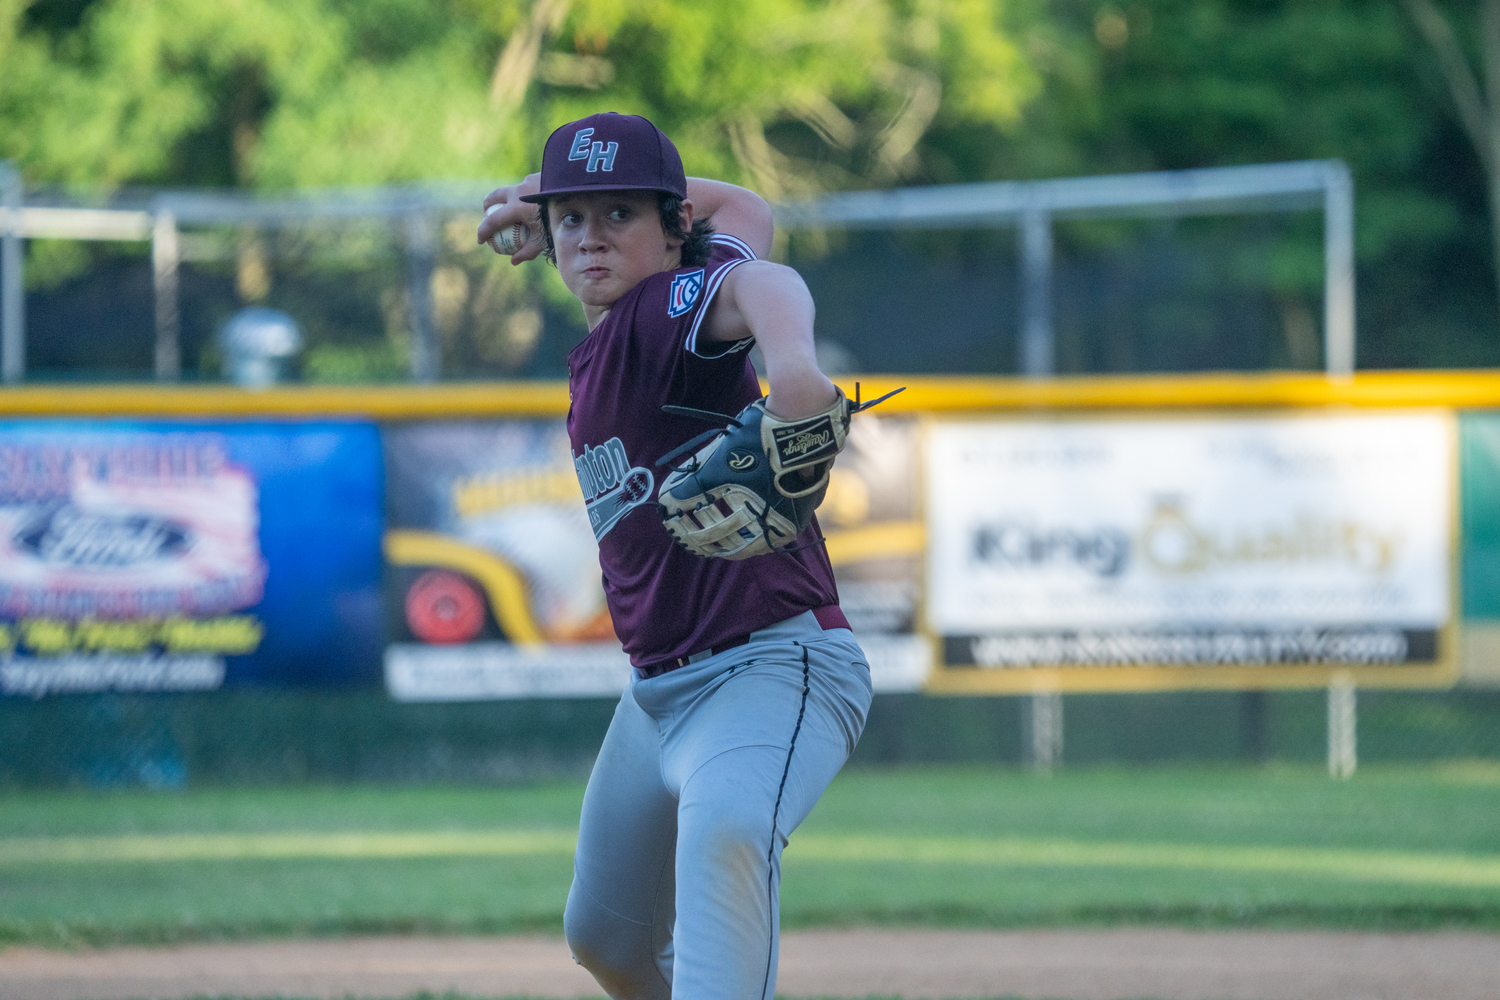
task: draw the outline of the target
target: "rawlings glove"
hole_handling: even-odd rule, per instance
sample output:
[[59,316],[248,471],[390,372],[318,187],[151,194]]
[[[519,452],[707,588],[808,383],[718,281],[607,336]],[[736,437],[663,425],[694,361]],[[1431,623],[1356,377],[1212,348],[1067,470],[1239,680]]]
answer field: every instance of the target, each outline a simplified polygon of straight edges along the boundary
[[737,417],[677,406],[662,407],[668,413],[729,424],[695,437],[656,462],[663,467],[698,448],[695,454],[666,477],[657,496],[664,523],[679,544],[698,556],[738,560],[789,548],[799,533],[809,525],[826,492],[833,460],[845,445],[852,415],[886,400],[901,389],[861,404],[856,384],[856,399],[851,403],[840,389],[834,402],[826,411],[794,420],[783,420],[767,411],[764,397],[746,406]]

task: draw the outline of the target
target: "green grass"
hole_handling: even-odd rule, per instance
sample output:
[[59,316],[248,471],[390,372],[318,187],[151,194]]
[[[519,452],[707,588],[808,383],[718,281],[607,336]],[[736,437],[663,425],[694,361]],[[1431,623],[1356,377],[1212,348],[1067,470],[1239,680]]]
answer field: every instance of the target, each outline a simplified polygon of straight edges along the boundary
[[[996,768],[848,771],[837,780],[784,855],[783,922],[788,927],[866,923],[974,926],[1140,922],[1357,927],[1500,926],[1500,767],[1477,765],[1366,769],[1349,782],[1334,782],[1316,769],[1071,770],[1049,778]],[[270,788],[151,793],[15,792],[0,794],[0,940],[55,944],[398,931],[475,932],[559,929],[582,784],[559,783],[517,788]]]

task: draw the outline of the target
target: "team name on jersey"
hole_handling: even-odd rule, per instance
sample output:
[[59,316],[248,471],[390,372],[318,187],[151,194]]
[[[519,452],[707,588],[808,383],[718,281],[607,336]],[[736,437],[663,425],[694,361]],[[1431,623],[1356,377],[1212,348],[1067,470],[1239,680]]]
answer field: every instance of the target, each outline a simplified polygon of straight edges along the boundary
[[585,500],[586,510],[597,541],[601,541],[616,524],[631,510],[650,500],[654,494],[654,476],[650,470],[631,464],[621,439],[614,437],[597,447],[586,445],[582,454],[574,456],[575,469]]
[[700,268],[673,277],[669,292],[668,313],[669,318],[676,318],[690,311],[698,300],[705,283],[705,270]]

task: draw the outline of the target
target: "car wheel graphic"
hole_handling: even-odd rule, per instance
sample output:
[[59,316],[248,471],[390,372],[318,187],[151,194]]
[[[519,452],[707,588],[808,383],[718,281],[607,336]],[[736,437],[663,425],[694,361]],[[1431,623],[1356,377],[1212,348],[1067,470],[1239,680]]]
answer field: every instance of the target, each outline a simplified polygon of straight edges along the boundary
[[404,604],[406,622],[413,635],[426,643],[451,644],[471,641],[479,634],[485,622],[485,602],[477,587],[459,574],[444,570],[430,570],[416,579],[407,591]]

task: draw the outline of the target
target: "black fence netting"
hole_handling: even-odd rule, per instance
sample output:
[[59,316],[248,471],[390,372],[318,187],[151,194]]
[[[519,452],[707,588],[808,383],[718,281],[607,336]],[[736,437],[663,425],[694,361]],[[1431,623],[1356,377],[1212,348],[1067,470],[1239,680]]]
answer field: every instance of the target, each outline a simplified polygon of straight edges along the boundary
[[[414,377],[414,337],[432,353],[430,377],[453,380],[565,378],[567,352],[588,332],[581,313],[555,269],[541,263],[519,268],[475,241],[478,195],[473,210],[435,209],[415,227],[405,217],[380,215],[286,217],[264,224],[228,221],[184,225],[174,300],[182,381],[215,383],[229,378],[219,334],[236,311],[251,305],[283,311],[300,327],[303,345],[281,373],[290,382],[349,384],[401,382]],[[1053,364],[1057,374],[1321,368],[1322,226],[1317,214],[1251,214],[1205,218],[1059,221],[1051,264]],[[991,224],[954,229],[797,230],[774,253],[799,270],[818,303],[820,361],[837,372],[1006,375],[1020,371],[1021,269],[1015,225]],[[43,383],[152,379],[160,330],[150,245],[143,241],[29,240],[26,261],[26,379]],[[1361,365],[1414,364],[1399,332],[1412,324],[1405,312],[1361,300]],[[1436,339],[1462,342],[1467,326]]]
[[[586,774],[613,713],[612,699],[569,699],[417,704],[396,703],[379,690],[291,690],[172,695],[103,694],[0,701],[0,787],[161,787],[308,782],[512,782]],[[1240,764],[1319,763],[1327,757],[1327,695],[1320,691],[1192,692],[1121,695],[1064,696],[1061,765]],[[1013,697],[935,697],[916,694],[878,695],[851,767],[933,764],[1022,765],[1028,760],[1029,699]],[[1358,753],[1360,765],[1443,760],[1500,760],[1500,691],[1461,689],[1444,692],[1361,691],[1358,695]]]

